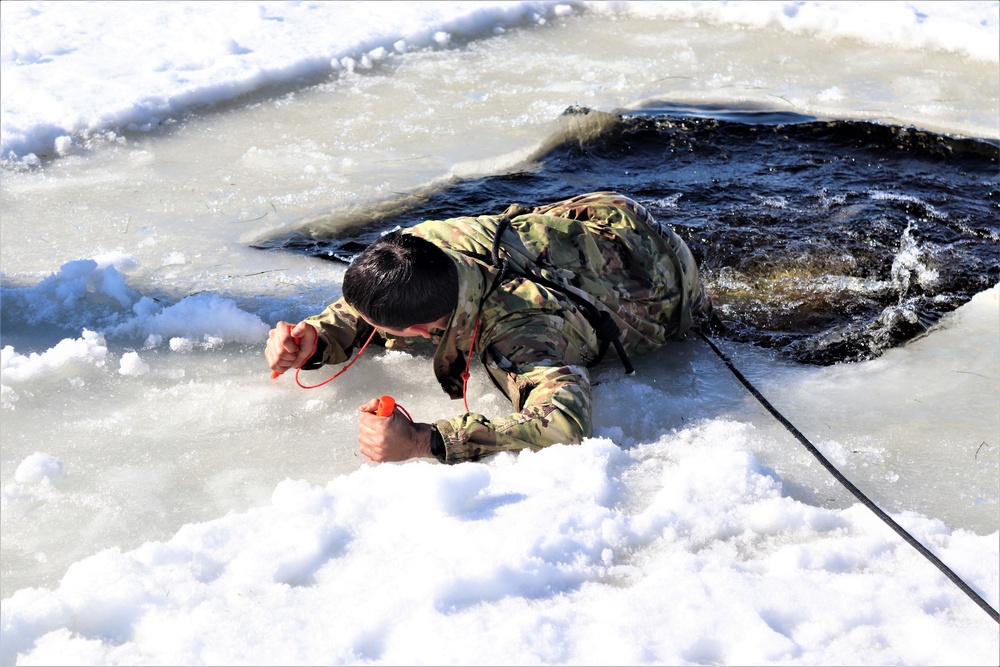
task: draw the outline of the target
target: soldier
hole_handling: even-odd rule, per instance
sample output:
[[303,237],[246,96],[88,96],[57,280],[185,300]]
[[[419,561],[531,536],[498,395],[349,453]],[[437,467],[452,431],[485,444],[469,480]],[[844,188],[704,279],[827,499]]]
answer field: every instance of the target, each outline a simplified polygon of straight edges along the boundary
[[322,313],[295,324],[280,321],[270,333],[264,356],[276,374],[297,367],[311,369],[347,361],[353,350],[378,334],[391,349],[423,337],[438,346],[432,365],[438,380],[452,398],[463,397],[473,356],[482,362],[492,380],[511,401],[515,413],[495,419],[469,412],[430,424],[410,422],[398,409],[389,419],[376,417],[377,398],[360,407],[359,450],[373,461],[395,461],[432,456],[447,464],[476,459],[501,450],[538,449],[554,443],[577,443],[591,433],[591,391],[589,371],[613,344],[627,371],[631,371],[628,355],[648,353],[682,334],[711,312],[710,300],[703,291],[694,258],[681,239],[633,200],[613,192],[596,192],[530,210],[514,204],[501,215],[429,221],[384,236],[359,255],[344,274],[343,296]]

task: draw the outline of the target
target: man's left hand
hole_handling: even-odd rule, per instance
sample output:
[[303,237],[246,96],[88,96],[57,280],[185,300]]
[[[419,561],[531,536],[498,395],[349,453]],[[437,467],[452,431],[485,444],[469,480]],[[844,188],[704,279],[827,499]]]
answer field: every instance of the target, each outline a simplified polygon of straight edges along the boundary
[[361,453],[371,460],[377,462],[399,462],[413,458],[432,457],[430,447],[431,425],[411,422],[397,406],[392,415],[385,417],[380,417],[375,414],[379,404],[379,399],[375,398],[360,407],[359,443]]

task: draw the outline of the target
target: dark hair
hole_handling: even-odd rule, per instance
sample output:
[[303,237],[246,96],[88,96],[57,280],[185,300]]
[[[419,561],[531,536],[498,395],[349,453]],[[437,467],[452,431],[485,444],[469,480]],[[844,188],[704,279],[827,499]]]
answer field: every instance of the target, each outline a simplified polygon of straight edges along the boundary
[[380,326],[403,330],[413,325],[433,322],[452,312],[456,306],[458,297],[458,277],[454,261],[436,245],[412,234],[404,234],[397,230],[382,237],[357,256],[346,271],[343,282],[343,295],[347,302],[372,322]]

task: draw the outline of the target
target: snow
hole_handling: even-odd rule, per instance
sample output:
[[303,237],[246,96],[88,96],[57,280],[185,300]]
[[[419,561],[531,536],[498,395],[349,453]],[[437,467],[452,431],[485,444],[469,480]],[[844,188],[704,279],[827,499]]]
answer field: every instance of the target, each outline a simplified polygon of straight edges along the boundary
[[19,464],[15,473],[15,479],[18,483],[33,484],[59,476],[63,473],[63,467],[61,462],[53,456],[37,451]]
[[[113,548],[72,565],[55,591],[24,589],[5,601],[3,663],[24,651],[18,664],[125,664],[172,663],[303,664],[364,662],[422,664],[665,664],[719,662],[730,664],[931,663],[980,664],[996,651],[995,632],[968,632],[989,621],[941,575],[860,506],[835,511],[809,506],[782,495],[781,482],[743,448],[753,434],[742,424],[715,422],[692,427],[628,451],[597,437],[578,447],[553,447],[536,454],[501,455],[491,463],[448,467],[425,463],[365,468],[321,486],[289,480],[275,488],[270,505],[183,528],[169,541],[146,544],[128,553]],[[972,578],[996,588],[997,539],[953,530],[921,516],[899,517]]]
[[455,40],[467,40],[525,23],[542,23],[551,17],[589,11],[697,21],[759,29],[767,28],[830,39],[854,39],[898,49],[946,51],[989,62],[1000,60],[1000,19],[996,2],[513,2],[149,2],[125,8],[116,3],[7,2],[2,5],[0,157],[34,164],[41,154],[65,155],[95,135],[111,136],[123,130],[145,131],[189,113],[266,87],[313,79],[341,70],[370,69],[379,63],[414,50],[447,46]]

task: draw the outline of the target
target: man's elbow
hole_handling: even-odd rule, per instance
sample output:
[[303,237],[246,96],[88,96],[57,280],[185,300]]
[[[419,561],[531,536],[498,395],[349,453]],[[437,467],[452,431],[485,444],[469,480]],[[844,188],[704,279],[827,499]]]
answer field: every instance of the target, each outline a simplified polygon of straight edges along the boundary
[[542,430],[542,436],[545,441],[544,445],[557,444],[580,444],[583,439],[592,435],[592,426],[589,410],[584,412],[577,410],[571,410],[554,402],[554,408],[543,422],[547,422]]

